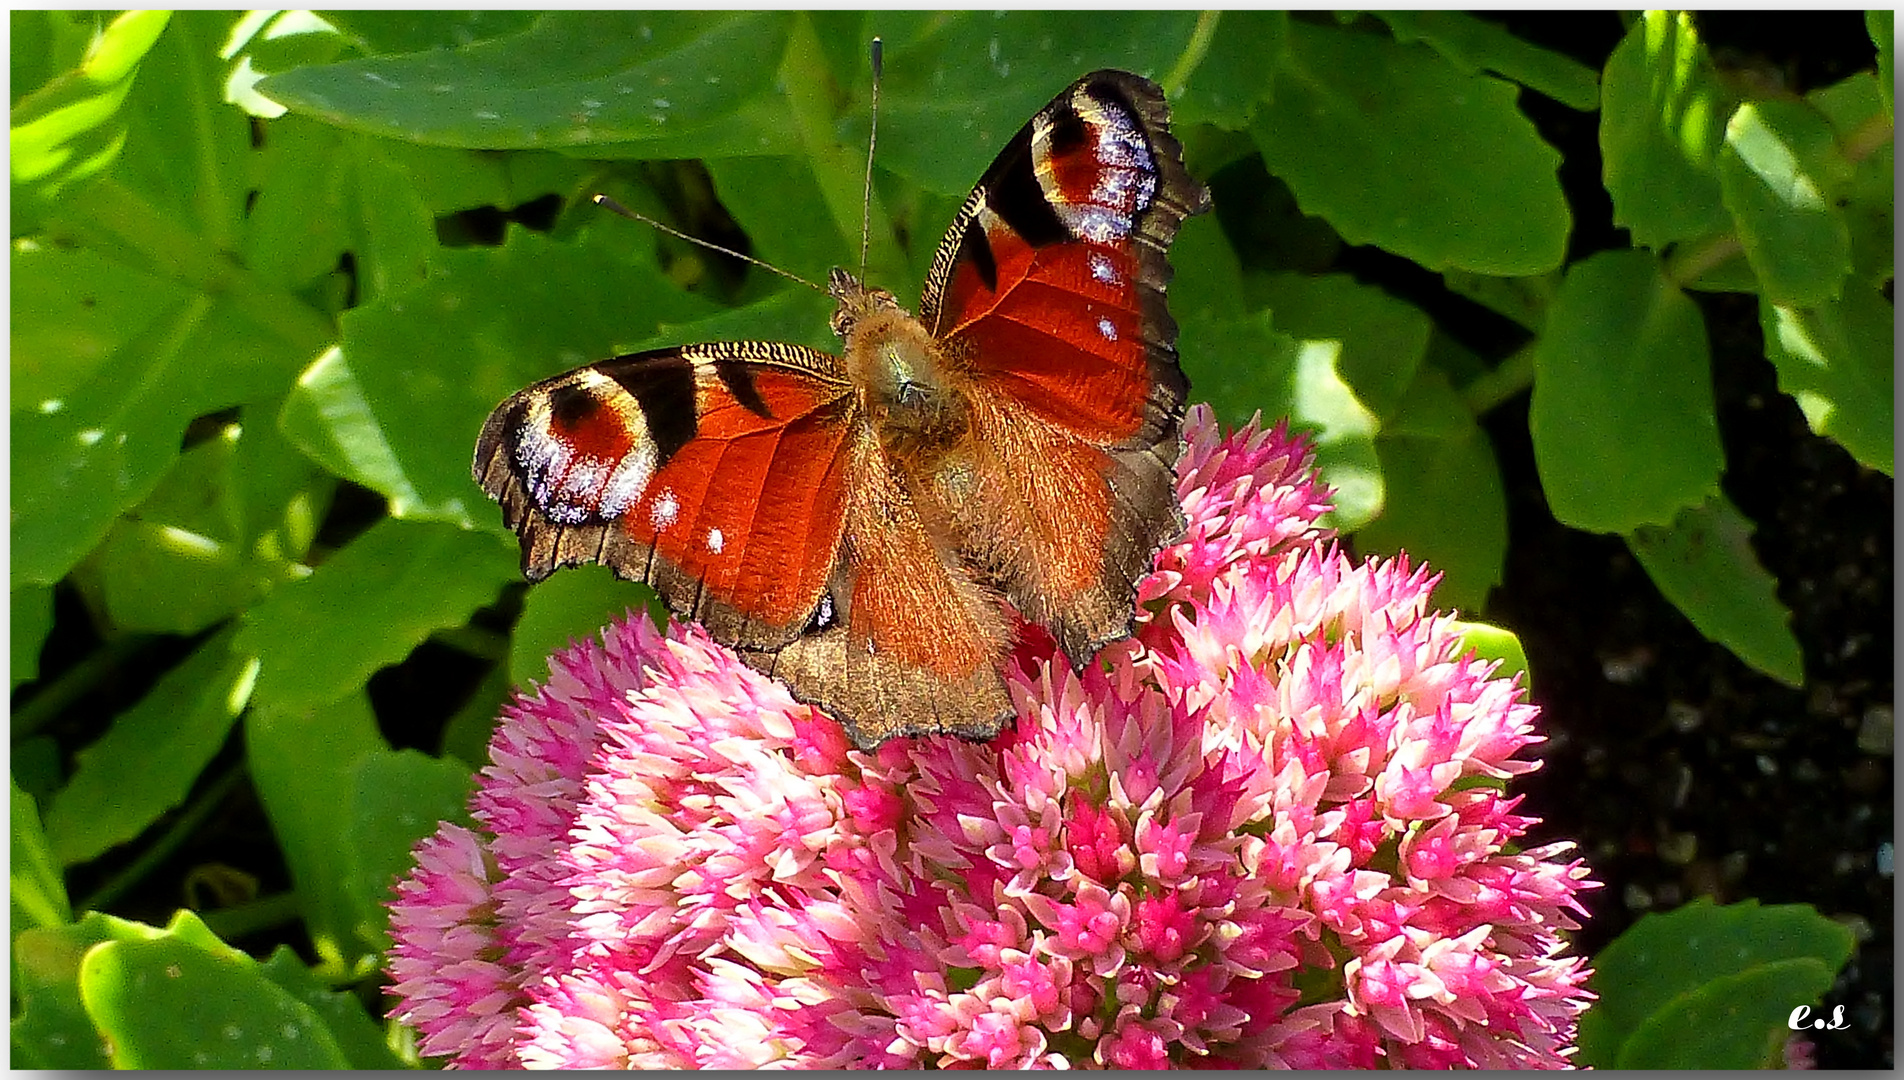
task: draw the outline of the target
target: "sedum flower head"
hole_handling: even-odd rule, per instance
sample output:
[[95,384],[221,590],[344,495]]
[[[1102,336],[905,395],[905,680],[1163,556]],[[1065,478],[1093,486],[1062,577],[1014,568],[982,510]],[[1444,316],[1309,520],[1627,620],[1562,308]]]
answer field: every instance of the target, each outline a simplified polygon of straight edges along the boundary
[[870,754],[852,749],[837,726],[689,626],[661,630],[634,616],[552,658],[550,681],[506,710],[473,809],[480,833],[447,824],[423,844],[392,908],[394,991],[425,1052],[464,1067],[1333,1067],[1562,1066],[1570,1053],[1586,969],[1562,947],[1588,873],[1566,844],[1517,850],[1530,824],[1504,782],[1536,766],[1516,755],[1539,738],[1519,686],[1463,652],[1449,620],[1427,606],[1434,578],[1403,560],[1352,560],[1315,521],[1328,506],[1303,440],[1252,426],[1225,438],[1202,407],[1191,413],[1177,489],[1191,525],[1140,586],[1138,631],[1078,672],[1048,644],[1022,646],[1011,674],[1018,724],[992,743],[899,739]]

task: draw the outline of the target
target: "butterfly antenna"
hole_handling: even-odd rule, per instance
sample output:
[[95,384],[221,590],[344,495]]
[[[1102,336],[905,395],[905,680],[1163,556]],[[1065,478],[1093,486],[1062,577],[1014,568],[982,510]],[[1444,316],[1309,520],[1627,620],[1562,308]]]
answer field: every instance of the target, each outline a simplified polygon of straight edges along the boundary
[[689,235],[645,215],[627,208],[607,195],[598,193],[591,198],[595,204],[627,218],[644,223],[658,230],[695,245],[724,254],[790,279],[822,293],[827,293],[826,289],[797,275],[753,257],[703,239]]
[[863,192],[861,256],[859,262],[859,279],[865,279],[870,237],[870,205],[874,155],[876,144],[879,91],[882,67],[882,40],[875,35],[870,43],[871,84],[870,124],[869,141]]

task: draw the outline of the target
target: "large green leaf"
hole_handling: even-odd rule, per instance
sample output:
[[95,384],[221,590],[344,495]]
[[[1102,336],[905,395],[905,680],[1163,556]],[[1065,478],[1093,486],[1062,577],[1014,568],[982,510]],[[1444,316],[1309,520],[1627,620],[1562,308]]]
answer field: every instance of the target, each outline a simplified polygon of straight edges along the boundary
[[1717,232],[1730,224],[1721,198],[1715,162],[1733,104],[1716,77],[1689,12],[1651,11],[1636,20],[1607,63],[1602,86],[1600,140],[1605,186],[1613,201],[1615,223],[1630,230],[1635,243],[1659,250],[1672,243]]
[[[1118,68],[1161,81],[1191,40],[1198,17],[1191,11],[1047,11],[947,12],[886,10],[867,18],[867,33],[883,37],[886,66],[880,102],[878,164],[884,168],[947,195],[964,195],[1008,140],[1054,95],[1080,76],[1099,68]],[[840,140],[853,147],[865,147],[868,118],[864,109],[852,109],[841,126]],[[859,86],[870,78],[862,68]]]
[[185,661],[164,676],[139,703],[118,717],[104,736],[77,754],[76,771],[46,809],[47,834],[55,855],[64,866],[84,862],[141,833],[164,813],[182,802],[200,773],[222,746],[234,720],[247,705],[258,671],[256,658],[232,650],[233,632],[225,631],[210,638]]
[[334,555],[306,579],[279,589],[247,612],[237,648],[261,661],[257,690],[259,703],[286,709],[314,709],[364,686],[369,677],[383,666],[400,661],[436,629],[461,625],[476,609],[493,601],[503,585],[518,578],[514,545],[494,533],[469,531],[439,523],[384,519]]
[[15,935],[31,926],[54,927],[70,921],[73,915],[60,868],[43,828],[39,811],[32,797],[10,776],[10,864],[11,932]]
[[1561,523],[1587,531],[1624,533],[1644,524],[1662,525],[1716,491],[1724,457],[1718,436],[1704,323],[1695,304],[1666,278],[1656,258],[1638,250],[1602,252],[1571,267],[1549,312],[1546,331],[1537,344],[1529,422],[1536,464],[1553,514]]
[[1574,109],[1587,113],[1599,107],[1600,88],[1597,73],[1565,54],[1542,48],[1513,35],[1499,24],[1464,13],[1445,10],[1377,11],[1372,13],[1387,23],[1401,42],[1423,41],[1466,72],[1488,71],[1530,87]]
[[404,1064],[391,1050],[381,1029],[372,1021],[361,1000],[353,994],[329,989],[319,980],[290,947],[280,945],[259,968],[263,975],[312,1010],[322,1021],[353,1069],[399,1069]]
[[11,991],[18,1003],[11,1024],[11,1050],[9,1063],[13,1068],[95,1070],[111,1067],[106,1040],[87,1014],[78,986],[79,966],[90,948],[110,938],[118,920],[92,913],[77,923],[20,930],[12,941]]
[[244,719],[250,774],[296,888],[303,922],[318,958],[333,970],[348,971],[354,959],[382,948],[383,914],[379,904],[365,904],[352,851],[338,839],[349,835],[354,822],[353,803],[341,794],[353,790],[357,766],[374,754],[388,750],[365,695],[356,693],[314,709],[253,708]]
[[1346,274],[1315,275],[1277,274],[1249,279],[1250,293],[1272,311],[1277,328],[1304,340],[1333,341],[1341,345],[1337,369],[1359,399],[1379,417],[1386,417],[1403,404],[1403,396],[1424,357],[1432,327],[1429,318],[1416,307],[1377,288],[1362,285]]
[[1417,562],[1425,561],[1444,576],[1434,592],[1437,607],[1479,611],[1485,603],[1490,589],[1501,582],[1508,542],[1505,495],[1492,444],[1439,370],[1423,369],[1403,400],[1399,414],[1385,423],[1375,443],[1387,495],[1381,515],[1354,533],[1357,553],[1407,553]]
[[273,1068],[338,1069],[348,1064],[324,1020],[310,1007],[266,977],[255,960],[213,938],[189,912],[183,912],[165,932],[154,932],[139,940],[111,940],[89,950],[80,966],[79,985],[85,1007],[107,1039],[113,1067],[138,1069]]
[[1874,72],[1863,71],[1808,94],[1806,100],[1820,110],[1828,120],[1851,175],[1842,188],[1839,198],[1849,234],[1854,278],[1880,290],[1895,274],[1895,149],[1893,124],[1888,106],[1888,85],[1881,86]]
[[1802,649],[1789,628],[1790,613],[1777,599],[1775,581],[1759,562],[1749,543],[1752,525],[1725,497],[1715,495],[1702,506],[1682,511],[1668,527],[1642,526],[1625,537],[1629,547],[1662,593],[1709,638],[1724,645],[1751,666],[1795,688],[1804,682]]
[[1530,121],[1517,110],[1514,84],[1483,75],[1466,74],[1426,46],[1398,44],[1386,36],[1295,21],[1291,25],[1287,64],[1279,74],[1273,101],[1258,108],[1251,130],[1268,168],[1292,187],[1305,212],[1322,216],[1351,243],[1373,243],[1436,270],[1455,268],[1508,277],[1541,274],[1562,264],[1571,218],[1556,175],[1560,154],[1541,140]]
[[122,107],[139,67],[165,30],[171,13],[162,11],[128,11],[119,15],[93,38],[81,63],[14,105],[10,118],[10,160],[12,181],[16,194],[23,191],[38,199],[51,200],[66,186],[101,172],[117,159],[126,141],[126,122]]
[[52,589],[44,585],[26,585],[12,589],[10,606],[11,680],[13,689],[38,678],[40,654],[53,623],[53,606]]
[[549,657],[579,640],[592,640],[606,624],[632,612],[664,617],[667,611],[648,585],[622,580],[604,566],[580,566],[554,575],[530,589],[512,638],[509,669],[512,682],[520,686],[549,679]]
[[1302,339],[1272,327],[1267,312],[1248,316],[1225,318],[1206,316],[1184,321],[1180,343],[1182,366],[1200,396],[1211,402],[1224,422],[1237,425],[1259,412],[1271,418],[1287,417],[1293,426],[1313,434],[1321,477],[1333,490],[1329,524],[1346,532],[1359,528],[1381,512],[1386,488],[1373,442],[1379,422],[1339,371],[1344,343],[1338,338]]
[[793,15],[782,12],[545,11],[520,32],[422,52],[370,57],[283,72],[259,83],[258,91],[298,112],[356,131],[443,146],[500,149],[525,149],[623,144],[707,131],[728,122],[746,106],[770,97]]
[[247,408],[244,422],[227,425],[214,437],[185,452],[150,496],[115,524],[87,564],[95,573],[106,611],[119,629],[194,634],[238,612],[281,582],[300,579],[309,570],[301,563],[335,483],[285,441],[271,422],[273,409]]
[[144,335],[157,321],[182,308],[191,296],[185,286],[100,252],[23,237],[13,242],[10,261],[10,386],[13,410],[59,410],[65,400],[120,351]]
[[304,375],[285,407],[282,424],[294,443],[334,472],[389,497],[393,514],[501,528],[469,473],[475,440],[489,411],[516,389],[566,368],[614,355],[655,337],[664,322],[691,319],[712,310],[712,304],[679,290],[649,266],[631,261],[629,231],[612,219],[587,230],[577,243],[561,244],[539,234],[513,229],[504,246],[441,251],[424,285],[346,313],[341,350],[326,355]]
[[[137,330],[112,329],[98,339],[98,353],[33,388],[45,394],[13,417],[13,569],[16,583],[57,581],[102,537],[112,520],[145,497],[177,456],[186,425],[199,414],[276,397],[331,334],[328,324],[302,303],[265,285],[232,261],[250,182],[248,130],[244,115],[224,104],[216,51],[234,16],[189,11],[175,16],[140,65],[140,74],[123,107],[127,131],[124,148],[109,170],[75,185],[47,211],[40,231],[14,243],[73,247],[114,268],[76,289],[80,307],[99,290],[143,286],[167,297],[134,313]],[[44,287],[27,294],[39,306],[14,317],[41,328],[55,323],[71,302]],[[150,288],[152,274],[174,284]],[[68,274],[84,269],[80,262],[67,262]]]
[[353,42],[371,54],[397,54],[471,45],[476,42],[520,33],[530,26],[536,15],[531,11],[477,10],[473,11],[360,9],[321,11],[322,17]]
[[340,838],[348,853],[348,888],[355,895],[359,909],[379,913],[376,924],[360,928],[360,935],[373,934],[381,949],[389,946],[381,916],[394,891],[397,879],[413,865],[412,849],[443,820],[456,819],[468,825],[466,805],[472,786],[470,767],[453,758],[434,758],[414,750],[381,750],[359,759],[351,773],[349,830]]
[[1792,1035],[1788,1025],[1793,1002],[1814,1003],[1832,986],[1834,971],[1816,958],[1802,957],[1766,963],[1732,975],[1723,976],[1685,994],[1646,1020],[1622,1047],[1615,1066],[1620,1069],[1658,1069],[1734,1070],[1783,1067],[1781,1048]]
[[1747,259],[1757,275],[1765,297],[1776,303],[1801,305],[1817,303],[1837,296],[1851,270],[1850,235],[1838,201],[1851,169],[1840,153],[1828,121],[1819,112],[1800,101],[1769,100],[1741,105],[1726,125],[1726,144],[1718,162],[1723,198],[1735,221]]
[[1777,369],[1780,389],[1795,399],[1812,430],[1840,442],[1861,464],[1894,476],[1895,317],[1893,304],[1871,290],[1852,284],[1841,297],[1801,309],[1762,301],[1760,310],[1766,353]]
[[1218,20],[1209,31],[1209,46],[1183,88],[1170,102],[1174,124],[1181,126],[1207,122],[1234,131],[1246,126],[1260,104],[1271,97],[1275,71],[1281,66],[1289,19],[1288,12],[1267,10],[1236,10],[1207,13]]
[[[1595,956],[1591,986],[1600,998],[1582,1017],[1579,1027],[1579,1064],[1604,1068],[1624,1065],[1625,1044],[1653,1020],[1719,980],[1760,971],[1787,960],[1810,959],[1832,973],[1845,964],[1855,943],[1850,931],[1802,904],[1761,907],[1755,899],[1719,908],[1703,897],[1673,912],[1647,914]],[[1746,1024],[1728,1028],[1731,1037],[1755,1054],[1766,1045],[1762,1019],[1735,1013]],[[1780,1005],[1779,1020],[1793,1007],[1815,1000],[1815,991],[1794,984],[1771,996]]]

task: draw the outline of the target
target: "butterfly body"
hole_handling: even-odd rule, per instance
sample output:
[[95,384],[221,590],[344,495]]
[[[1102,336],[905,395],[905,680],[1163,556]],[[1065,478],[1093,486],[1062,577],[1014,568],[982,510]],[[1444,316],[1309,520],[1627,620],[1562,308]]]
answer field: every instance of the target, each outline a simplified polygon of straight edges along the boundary
[[597,561],[653,586],[672,609],[839,719],[863,748],[900,734],[995,735],[1011,711],[998,666],[1015,640],[1014,616],[1047,627],[1075,661],[1130,631],[1134,585],[1157,548],[1182,529],[1171,483],[1186,385],[1174,358],[1175,327],[1162,303],[1170,269],[1163,255],[1184,216],[1207,207],[1207,193],[1184,173],[1157,88],[1125,72],[1099,72],[1076,82],[1024,127],[962,206],[933,262],[916,317],[892,296],[836,269],[828,282],[843,355],[765,341],[692,345],[616,358],[557,376],[512,395],[493,412],[478,441],[474,474],[522,538],[525,574],[536,580],[561,566]]

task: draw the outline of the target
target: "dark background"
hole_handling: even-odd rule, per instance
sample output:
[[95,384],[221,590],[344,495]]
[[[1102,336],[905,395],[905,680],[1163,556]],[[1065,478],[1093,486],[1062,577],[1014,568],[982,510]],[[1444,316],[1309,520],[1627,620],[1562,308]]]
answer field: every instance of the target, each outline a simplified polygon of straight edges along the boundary
[[[1552,520],[1534,472],[1524,394],[1486,419],[1508,488],[1510,545],[1505,584],[1493,593],[1484,616],[1517,632],[1525,648],[1550,741],[1538,751],[1545,767],[1520,783],[1525,811],[1545,819],[1536,840],[1576,839],[1603,887],[1586,899],[1592,916],[1575,941],[1590,956],[1648,910],[1668,910],[1702,895],[1723,903],[1754,896],[1764,904],[1807,903],[1854,929],[1861,942],[1825,1001],[1843,1007],[1850,1029],[1814,1035],[1819,1068],[1893,1068],[1893,878],[1877,853],[1893,840],[1892,720],[1894,656],[1892,479],[1860,466],[1839,446],[1811,434],[1794,402],[1777,391],[1773,367],[1764,358],[1755,296],[1694,293],[1707,318],[1720,429],[1726,453],[1725,494],[1757,525],[1753,548],[1773,576],[1804,652],[1806,686],[1796,691],[1752,670],[1721,646],[1708,642],[1659,592],[1618,538],[1571,531]],[[1718,65],[1804,93],[1875,65],[1875,52],[1859,12],[1700,12],[1695,20]],[[1629,243],[1599,182],[1598,120],[1523,91],[1522,107],[1564,156],[1562,179],[1577,220],[1571,259]],[[1601,69],[1623,30],[1614,12],[1498,15],[1515,33]]]

